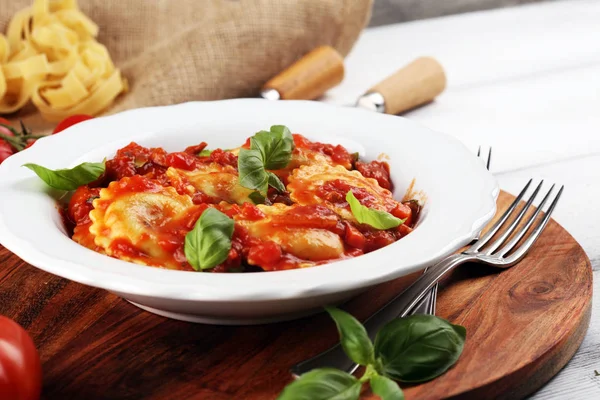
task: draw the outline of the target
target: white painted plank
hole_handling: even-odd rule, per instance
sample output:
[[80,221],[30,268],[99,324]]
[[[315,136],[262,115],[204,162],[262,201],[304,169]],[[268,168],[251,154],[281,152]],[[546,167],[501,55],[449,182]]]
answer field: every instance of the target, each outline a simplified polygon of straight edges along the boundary
[[330,91],[324,101],[339,104],[349,104],[362,92],[390,72],[421,54],[430,54],[440,59],[447,70],[450,86],[434,103],[408,114],[407,117],[436,130],[453,135],[473,149],[480,145],[492,145],[496,154],[496,170],[503,171],[593,153],[600,153],[600,116],[600,33],[597,27],[600,20],[600,1],[563,1],[453,16],[367,30],[347,60],[347,78],[342,85]]
[[[594,264],[595,268],[600,271],[600,168],[600,155],[596,155],[573,160],[535,167],[507,173],[495,174],[501,188],[514,194],[519,192],[529,178],[543,179],[548,183],[565,184],[565,190],[557,207],[552,215],[561,225],[567,229],[582,246]],[[493,164],[505,155],[497,154]],[[495,168],[492,164],[492,172],[495,172]]]
[[600,152],[600,65],[579,68],[552,74],[533,77],[526,79],[491,84],[471,89],[448,91],[433,104],[410,113],[408,117],[435,130],[451,134],[472,148],[482,145],[492,146],[496,155],[494,162],[498,172],[576,156]]
[[363,34],[346,60],[346,77],[343,83],[329,92],[323,101],[338,104],[352,104],[361,93],[383,78],[415,58],[424,55],[430,55],[439,59],[446,69],[450,89],[465,88],[509,78],[529,76],[543,72],[600,63],[600,31],[597,26],[600,19],[600,2],[595,0],[569,0],[472,13],[368,29]]

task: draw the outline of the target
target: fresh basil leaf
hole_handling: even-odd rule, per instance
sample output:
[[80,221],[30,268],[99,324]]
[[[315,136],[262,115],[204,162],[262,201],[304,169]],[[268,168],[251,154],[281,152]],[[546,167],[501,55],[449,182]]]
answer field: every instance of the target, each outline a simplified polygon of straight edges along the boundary
[[358,222],[362,224],[367,224],[376,229],[383,230],[394,228],[404,223],[406,220],[395,217],[388,212],[372,209],[362,205],[354,195],[352,191],[348,191],[346,198],[352,213]]
[[430,380],[442,374],[456,362],[462,353],[466,336],[466,329],[459,325],[454,325],[443,319],[430,315],[413,315],[408,317],[394,320],[385,325],[377,334],[374,348],[377,369],[379,373],[395,380],[405,382],[422,382]]
[[264,204],[266,199],[260,192],[256,191],[254,191],[248,195],[249,199],[255,204]]
[[396,382],[384,376],[375,375],[370,378],[370,384],[372,392],[383,400],[404,400],[405,398],[403,392]]
[[234,229],[234,221],[223,213],[213,208],[208,208],[202,214],[196,223],[193,230],[189,232],[185,237],[184,253],[189,263],[196,271],[208,269],[212,268],[226,260],[231,248],[231,239]]
[[287,385],[277,399],[280,400],[355,400],[359,399],[362,384],[353,376],[345,372],[331,368],[323,368],[313,370],[302,375],[295,381]]
[[272,170],[281,169],[286,167],[290,161],[294,147],[293,137],[290,131],[286,126],[280,125],[270,127],[270,131],[261,131],[255,134],[251,139],[251,149],[257,150],[261,153],[265,168]]
[[206,157],[210,156],[213,151],[214,150],[203,149],[205,150],[200,151],[198,154],[199,157]]
[[285,192],[286,189],[284,185],[277,175],[269,171],[267,172],[268,176],[268,185],[276,189],[279,193]]
[[238,156],[238,160],[239,182],[241,186],[251,189],[255,189],[265,196],[267,191],[269,176],[265,169],[260,151],[256,150],[241,149]]
[[30,163],[22,165],[33,171],[49,186],[56,189],[68,191],[74,190],[81,186],[92,182],[98,179],[105,171],[105,163],[89,163],[85,162],[71,169],[64,169],[52,170],[36,164]]
[[373,345],[363,325],[356,319],[352,315],[334,307],[325,307],[326,310],[334,320],[336,324],[340,338],[340,342],[345,352],[351,360],[358,364],[365,366],[374,363],[374,350]]

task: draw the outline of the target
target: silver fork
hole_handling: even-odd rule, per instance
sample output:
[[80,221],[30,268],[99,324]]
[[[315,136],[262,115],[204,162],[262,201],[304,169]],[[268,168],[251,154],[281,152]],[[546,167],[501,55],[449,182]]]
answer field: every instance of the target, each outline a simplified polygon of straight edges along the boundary
[[[420,314],[435,315],[436,310],[437,296],[439,285],[437,282],[434,286],[419,302],[411,311],[410,314]],[[485,162],[486,167],[489,172],[490,169],[491,162],[492,156],[492,147],[490,147]],[[481,153],[481,146],[478,147],[477,157],[482,158]],[[471,243],[472,244],[479,240],[479,233]],[[425,268],[424,273],[426,273],[429,268]]]
[[[407,316],[414,307],[434,286],[443,276],[456,267],[467,262],[476,262],[504,269],[511,267],[520,261],[538,238],[548,223],[549,219],[561,196],[564,186],[553,197],[547,210],[525,239],[525,236],[533,226],[545,205],[552,196],[555,185],[551,187],[535,211],[524,223],[520,224],[542,187],[543,180],[536,188],[523,207],[518,211],[518,205],[530,186],[532,181],[530,180],[511,205],[489,231],[462,253],[452,255],[433,266],[404,291],[365,321],[364,325],[370,338],[374,339],[377,332],[388,322],[394,319]],[[339,344],[316,356],[293,366],[291,372],[297,376],[316,368],[327,367],[333,367],[352,373],[358,368],[345,354]],[[503,227],[507,228],[493,242],[492,239]]]

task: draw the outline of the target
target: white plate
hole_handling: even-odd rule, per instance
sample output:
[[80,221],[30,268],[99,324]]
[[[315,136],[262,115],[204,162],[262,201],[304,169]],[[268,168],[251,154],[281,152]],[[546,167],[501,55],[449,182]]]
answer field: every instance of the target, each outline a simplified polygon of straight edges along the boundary
[[[287,319],[314,311],[327,304],[340,302],[372,286],[424,268],[470,241],[494,215],[499,190],[496,181],[471,151],[449,136],[431,131],[404,118],[311,102],[291,101],[272,102],[256,99],[240,99],[212,102],[195,102],[172,106],[140,109],[84,122],[53,136],[39,140],[34,146],[7,159],[0,167],[0,243],[27,262],[50,273],[88,285],[109,290],[145,309],[166,316],[190,321],[227,324],[245,324]],[[100,161],[133,140],[144,146],[161,146],[172,152],[206,140],[210,148],[238,146],[257,131],[276,124],[285,124],[293,131],[324,142],[339,143],[371,160],[383,153],[387,154],[395,187],[395,197],[401,199],[412,179],[416,179],[415,189],[426,193],[427,201],[421,220],[414,232],[394,244],[360,257],[307,269],[260,273],[217,274],[166,270],[136,265],[102,255],[78,245],[67,236],[56,208],[56,200],[61,194],[47,189],[42,181],[21,165],[30,162],[53,168],[68,168],[85,161]]]

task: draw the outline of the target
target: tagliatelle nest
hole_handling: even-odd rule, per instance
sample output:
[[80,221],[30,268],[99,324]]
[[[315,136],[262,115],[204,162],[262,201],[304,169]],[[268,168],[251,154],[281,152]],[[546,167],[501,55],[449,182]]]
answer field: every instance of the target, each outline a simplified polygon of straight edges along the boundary
[[127,82],[115,67],[106,48],[95,40],[99,30],[97,25],[80,11],[76,0],[34,0],[33,5],[16,13],[9,23],[6,36],[0,34],[0,114],[12,113],[22,108],[31,100],[45,118],[50,121],[59,121],[71,115],[78,114],[97,115],[112,104],[116,97],[127,90]]

